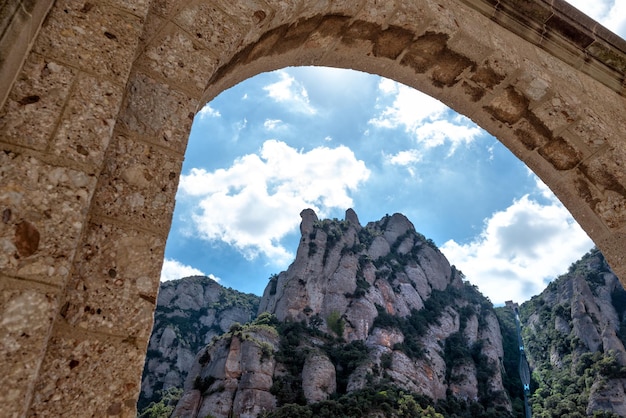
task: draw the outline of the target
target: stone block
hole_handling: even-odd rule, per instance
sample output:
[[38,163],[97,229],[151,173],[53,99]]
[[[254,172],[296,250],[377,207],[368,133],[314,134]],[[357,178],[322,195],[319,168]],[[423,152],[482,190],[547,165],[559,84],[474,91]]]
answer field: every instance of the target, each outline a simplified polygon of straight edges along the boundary
[[538,149],[538,153],[550,163],[553,168],[559,171],[570,170],[576,167],[581,161],[584,155],[583,150],[580,150],[577,146],[567,139],[562,137],[557,137]]
[[624,288],[626,288],[626,255],[624,252],[624,248],[626,248],[626,230],[616,231],[607,235],[596,241],[597,246],[602,249],[603,254]]
[[385,25],[394,13],[397,6],[398,1],[394,0],[388,0],[384,2],[381,2],[377,0],[364,0],[363,4],[355,17],[356,19],[363,20],[380,25]]
[[485,110],[491,114],[496,119],[501,122],[512,125],[520,120],[527,112],[529,101],[525,96],[516,91],[514,87],[508,87],[497,96],[492,99],[489,105],[485,107]]
[[142,31],[142,18],[105,3],[78,2],[73,0],[59,0],[55,4],[42,28],[34,47],[35,51],[47,57],[56,58],[88,72],[112,79],[123,85],[129,74],[139,37]]
[[149,10],[150,4],[155,2],[151,0],[108,0],[109,3],[127,11],[141,18],[145,18]]
[[178,10],[189,2],[188,0],[159,0],[157,1],[150,1],[149,14],[153,14],[153,13],[165,18],[169,18],[173,16]]
[[82,231],[92,194],[96,184],[96,177],[71,169],[46,164],[35,158],[10,152],[0,152],[0,271],[10,276],[24,278],[59,286],[63,286],[69,275],[71,265]]
[[127,130],[138,134],[145,139],[183,155],[185,151],[190,130],[199,101],[198,99],[190,98],[187,94],[174,90],[171,86],[155,80],[144,74],[134,73],[129,81],[127,96],[123,105],[118,122]]
[[123,87],[106,80],[98,80],[82,72],[77,79],[54,137],[51,143],[51,151],[61,159],[69,159],[68,164],[75,162],[80,162],[91,168],[95,174],[99,172],[105,152],[110,140],[117,115],[122,101]]
[[533,114],[537,116],[543,123],[548,128],[553,132],[560,131],[564,129],[580,118],[580,114],[584,107],[579,98],[561,91],[554,94],[551,98],[532,110]]
[[[196,40],[200,43],[216,57],[230,58],[230,54],[236,50],[237,45],[240,45],[244,35],[252,30],[251,26],[254,20],[254,10],[245,13],[233,11],[234,19],[215,4],[220,2],[189,2],[178,12],[175,18],[176,24],[183,28],[186,32],[195,36]],[[227,7],[231,8],[247,8],[249,2],[234,2],[230,1]],[[260,35],[261,31],[253,38],[257,39]]]
[[147,15],[146,19],[141,36],[139,38],[139,44],[137,50],[137,55],[142,54],[148,42],[150,42],[167,23],[168,22],[165,18],[152,11]]
[[65,306],[62,315],[72,326],[117,334],[125,333],[141,338],[148,338],[152,324],[165,243],[164,238],[128,227],[113,225],[105,222],[89,223],[84,242],[78,255],[73,275],[67,287]]
[[138,347],[133,338],[108,337],[104,335],[86,335],[75,329],[60,329],[51,338],[34,391],[33,402],[29,416],[46,417],[86,417],[107,416],[136,417],[136,399],[144,360],[145,346]]
[[0,366],[1,379],[5,384],[0,396],[3,416],[9,417],[25,415],[32,388],[35,382],[48,339],[49,330],[58,307],[58,297],[53,289],[29,288],[25,286],[8,286],[11,280],[0,276],[0,356],[3,360]]
[[144,52],[138,61],[139,65],[160,76],[169,84],[183,87],[185,90],[199,95],[204,89],[210,77],[217,67],[217,60],[212,57],[212,52],[207,50],[197,39],[193,39],[183,31],[169,22],[146,47]]
[[175,202],[175,197],[183,156],[170,153],[155,145],[140,141],[135,141],[123,135],[117,135],[110,147],[110,153],[105,164],[94,198],[96,214],[114,218],[121,222],[151,230],[165,237],[168,233]]
[[598,195],[597,189],[592,185],[576,170],[572,170],[556,181],[549,181],[546,176],[544,182],[548,184],[550,188],[589,236],[595,239],[604,235],[608,232],[607,226],[602,221],[595,213],[593,208]]
[[432,16],[430,7],[424,2],[399,2],[396,11],[389,19],[388,24],[395,25],[414,31],[417,35],[421,35],[426,28],[434,25],[435,21]]
[[44,58],[35,54],[31,54],[25,63],[22,71],[0,113],[0,142],[18,145],[38,150],[43,150],[47,147],[68,96],[76,75],[77,71],[52,60]]
[[21,0],[2,1],[0,8],[0,81],[0,103],[4,103],[12,83],[22,68],[23,61],[29,50],[46,15],[53,4],[54,0],[25,1]]

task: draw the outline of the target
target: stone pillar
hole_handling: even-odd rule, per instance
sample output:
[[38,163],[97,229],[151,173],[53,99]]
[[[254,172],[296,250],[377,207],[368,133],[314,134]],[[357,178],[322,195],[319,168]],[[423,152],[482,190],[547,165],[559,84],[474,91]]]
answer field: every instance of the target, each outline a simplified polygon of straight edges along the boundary
[[24,59],[27,55],[46,15],[49,11],[54,1],[50,0],[31,1],[21,0],[7,0],[0,5],[0,104],[4,103],[10,88],[23,63]]
[[[112,379],[106,368],[123,358],[139,363],[144,351],[127,336],[134,329],[117,336],[107,325],[85,320],[78,321],[69,302],[77,276],[91,275],[93,268],[80,270],[74,264],[77,256],[86,261],[90,256],[107,257],[100,249],[113,244],[112,240],[135,239],[131,232],[120,238],[115,228],[100,227],[88,221],[92,200],[113,132],[147,10],[147,2],[56,0],[0,111],[0,356],[3,360],[0,367],[4,389],[0,396],[4,416],[24,416],[32,414],[51,416],[86,416],[129,411],[126,416],[134,414],[134,394]],[[33,23],[26,25],[19,36],[20,42],[29,43],[36,33]],[[35,9],[54,2],[19,2],[17,16],[28,5],[37,3]],[[113,399],[112,395],[118,393],[133,401],[132,405]],[[130,260],[136,256],[130,248],[123,255]],[[83,306],[83,316],[92,311]],[[152,245],[151,241],[142,239],[143,245]],[[138,381],[140,372],[132,371]]]

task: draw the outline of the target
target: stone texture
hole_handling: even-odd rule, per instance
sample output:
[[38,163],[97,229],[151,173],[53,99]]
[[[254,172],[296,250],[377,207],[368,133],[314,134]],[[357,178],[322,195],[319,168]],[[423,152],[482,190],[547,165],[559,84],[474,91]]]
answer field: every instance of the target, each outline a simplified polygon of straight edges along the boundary
[[35,54],[31,54],[25,64],[22,72],[8,98],[0,114],[0,141],[43,151],[47,146],[67,99],[76,74],[76,70]]
[[[76,330],[70,328],[51,337],[35,388],[32,406],[29,412],[33,416],[49,417],[62,416],[114,416],[135,417],[136,389],[139,384],[145,346],[139,345],[137,340],[131,338],[124,340],[120,338],[93,338],[87,339],[77,336]],[[106,385],[102,387],[101,379],[106,381]],[[68,403],[67,399],[80,400]],[[106,391],[101,390],[106,387]]]
[[125,129],[136,134],[145,139],[165,148],[170,149],[184,155],[189,133],[198,102],[181,92],[173,91],[170,87],[143,74],[132,74],[128,87],[133,94],[127,95],[121,112],[120,122]]
[[305,361],[302,371],[302,388],[306,399],[308,403],[313,403],[328,399],[330,395],[336,391],[336,372],[333,364],[325,354],[311,354]]
[[35,44],[35,51],[45,56],[53,57],[76,66],[80,69],[124,83],[130,71],[130,64],[137,45],[142,26],[141,18],[107,4],[98,2],[77,2],[69,0],[61,0],[56,2]]
[[[2,55],[12,53],[13,75],[24,57],[25,64],[17,77],[0,77],[3,92],[11,90],[0,111],[1,183],[0,268],[9,277],[24,279],[24,288],[43,282],[63,289],[87,221],[103,215],[130,229],[158,227],[160,236],[166,235],[173,208],[173,199],[185,144],[199,97],[212,98],[224,88],[253,75],[285,65],[326,64],[379,73],[433,95],[475,120],[524,160],[556,193],[603,251],[616,272],[625,275],[623,249],[626,245],[623,169],[623,128],[626,124],[624,76],[626,43],[562,2],[500,2],[498,10],[490,0],[447,0],[415,2],[383,2],[355,0],[308,2],[279,0],[230,2],[226,1],[120,0],[86,2],[56,1],[38,33],[45,11],[32,14],[32,27],[23,26],[28,38],[2,49]],[[220,66],[214,72],[198,66],[204,58],[192,48],[201,45]],[[29,7],[33,2],[9,1],[0,6],[2,14],[19,3]],[[160,32],[166,21],[175,22],[182,32]],[[97,198],[90,202],[96,173],[101,173]],[[189,93],[190,86],[201,86],[203,76],[207,89]],[[116,112],[122,89],[126,89],[121,113]],[[137,50],[141,36],[151,46]],[[118,404],[110,406],[112,414],[126,409]],[[165,57],[187,57],[175,65]],[[581,111],[575,104],[584,103],[591,111]],[[279,43],[283,34],[289,34],[289,42]],[[177,50],[159,51],[157,44]],[[159,18],[146,17],[148,9]],[[118,128],[111,135],[112,119]]]
[[198,38],[202,34],[197,34],[195,39],[180,30],[174,24],[170,23],[160,30],[157,36],[153,38],[142,56],[142,61],[137,64],[156,74],[157,74],[170,84],[179,86],[193,95],[205,88],[207,81],[217,66],[217,59],[212,57],[213,52],[207,49]]
[[2,216],[0,223],[0,270],[5,274],[60,286],[64,284],[68,276],[95,184],[95,177],[82,172],[46,164],[36,158],[21,154],[0,152],[0,209]]
[[177,186],[182,160],[181,156],[168,153],[158,146],[144,142],[134,141],[122,135],[118,135],[111,144],[110,153],[100,177],[99,187],[94,197],[98,213],[109,217],[113,217],[150,230],[166,235],[174,207],[174,197]]
[[39,367],[48,342],[47,335],[58,306],[58,295],[51,289],[34,289],[26,290],[11,288],[7,285],[12,282],[7,278],[0,276],[0,343],[0,355],[3,360],[0,370],[3,381],[8,383],[1,397],[4,403],[3,414],[8,417],[17,416],[23,416],[26,412],[30,397],[29,388],[33,386],[38,376]]
[[120,87],[107,80],[99,80],[82,73],[76,80],[71,95],[68,99],[64,113],[50,145],[53,154],[61,158],[69,160],[68,164],[79,162],[91,167],[101,167],[109,141],[121,103],[123,91]]
[[63,317],[73,326],[91,330],[99,330],[116,334],[126,333],[138,338],[145,339],[152,323],[158,288],[158,282],[153,279],[160,276],[160,263],[162,254],[152,250],[164,246],[163,238],[144,232],[100,222],[88,225],[85,242],[78,256],[79,262],[68,286]]

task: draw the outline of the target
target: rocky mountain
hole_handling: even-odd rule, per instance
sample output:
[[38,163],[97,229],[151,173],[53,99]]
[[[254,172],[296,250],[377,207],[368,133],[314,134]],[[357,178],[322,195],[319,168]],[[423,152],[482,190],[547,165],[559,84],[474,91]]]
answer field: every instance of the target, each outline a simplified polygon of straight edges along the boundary
[[[513,312],[507,308],[495,308],[451,266],[431,241],[421,236],[404,216],[398,214],[361,226],[355,213],[349,209],[344,220],[319,220],[313,211],[302,211],[301,237],[295,261],[286,271],[271,277],[262,298],[225,289],[208,278],[195,277],[162,284],[145,371],[139,410],[145,409],[142,417],[258,417],[273,418],[300,417],[524,417],[522,385],[518,374],[519,350]],[[594,249],[548,286],[544,292],[519,306],[525,347],[532,371],[531,403],[534,417],[579,417],[614,418],[626,415],[626,293],[598,250]]]
[[354,211],[348,209],[344,220],[319,220],[311,209],[301,212],[301,238],[295,260],[287,270],[271,278],[261,300],[257,319],[245,325],[234,324],[225,335],[211,340],[194,358],[184,386],[184,392],[172,416],[195,417],[380,416],[425,416],[506,417],[510,415],[511,405],[502,381],[502,343],[499,323],[491,304],[452,267],[431,241],[419,234],[407,218],[397,213],[362,227]]
[[149,404],[162,398],[164,391],[174,388],[181,388],[199,350],[215,338],[227,332],[234,323],[246,323],[256,317],[260,298],[255,295],[242,293],[222,286],[208,277],[197,276],[161,283],[159,292],[153,332],[150,339],[143,373],[140,397],[138,403],[138,410],[142,410]]
[[527,355],[533,372],[532,393],[533,416],[550,417],[626,417],[626,351],[624,345],[626,341],[626,292],[598,250],[594,249],[570,267],[569,272],[555,280],[539,295],[521,305],[520,310]]

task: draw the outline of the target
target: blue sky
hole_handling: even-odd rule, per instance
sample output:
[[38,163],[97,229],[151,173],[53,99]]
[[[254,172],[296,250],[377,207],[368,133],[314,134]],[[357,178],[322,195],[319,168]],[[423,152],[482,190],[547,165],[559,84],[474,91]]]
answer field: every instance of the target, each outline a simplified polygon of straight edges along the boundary
[[[167,243],[162,281],[197,274],[212,276],[222,284],[243,291],[261,294],[272,274],[285,270],[294,258],[299,239],[300,210],[313,207],[319,217],[343,219],[346,208],[354,208],[362,224],[399,212],[407,215],[419,232],[434,240],[446,256],[497,305],[509,299],[520,301],[529,299],[594,245],[543,183],[497,140],[435,99],[395,82],[368,74],[329,68],[297,67],[260,74],[220,94],[196,115],[181,177],[172,227]],[[587,12],[624,36],[626,9],[624,0],[611,8],[595,2]]]

